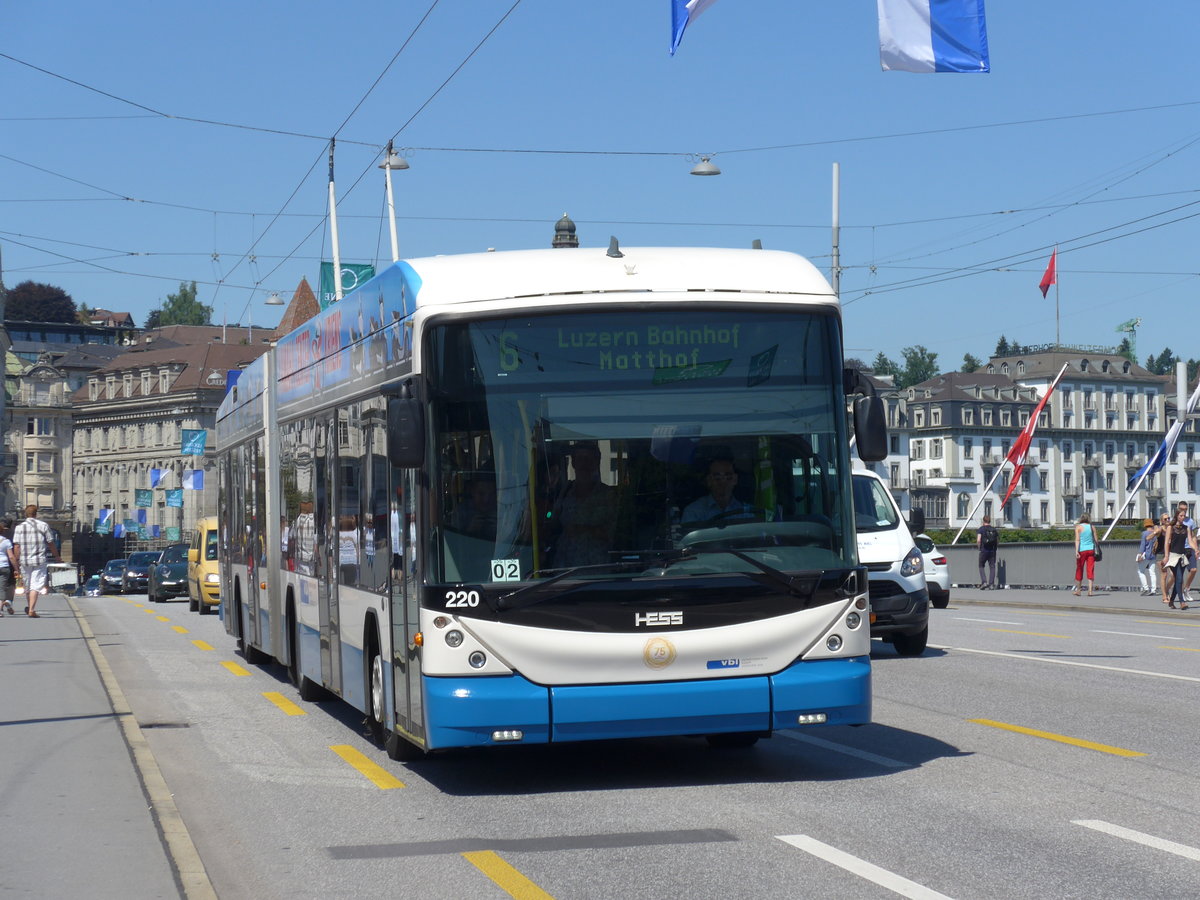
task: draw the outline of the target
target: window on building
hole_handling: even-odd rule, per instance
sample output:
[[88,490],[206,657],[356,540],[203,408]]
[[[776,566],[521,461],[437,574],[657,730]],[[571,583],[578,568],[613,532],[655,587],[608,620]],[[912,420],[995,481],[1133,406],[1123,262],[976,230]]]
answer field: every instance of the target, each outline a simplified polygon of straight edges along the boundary
[[963,453],[964,457],[970,457],[973,450],[973,439],[968,437],[963,439]]
[[900,440],[899,436],[894,434],[889,436],[889,449],[891,453],[896,454],[900,453]]
[[30,417],[27,421],[27,434],[37,436],[52,436],[54,433],[54,423],[52,419],[41,417]]
[[990,407],[982,410],[982,424],[985,426],[991,426],[993,423],[993,412]]
[[941,459],[943,455],[943,444],[942,439],[931,439],[929,443],[929,459]]
[[1169,489],[1172,495],[1178,493],[1178,478],[1177,474],[1172,473],[1169,478]]
[[1039,460],[1044,461],[1048,458],[1049,452],[1049,442],[1046,440],[1040,440],[1038,445],[1039,455]]
[[1008,408],[1003,408],[1000,413],[1000,419],[1002,427],[1010,427],[1012,423],[1011,412]]
[[962,417],[963,425],[970,426],[974,424],[974,408],[967,407],[962,409]]
[[1110,472],[1106,472],[1104,477],[1105,483],[1105,489],[1109,491],[1113,490],[1114,486],[1114,474]]
[[148,370],[141,374],[141,390],[143,395],[149,395],[151,388],[151,374]]
[[964,478],[969,480],[973,479],[973,467],[966,467],[964,470]]
[[970,495],[960,492],[957,496],[957,517],[961,519],[965,518],[969,514],[970,506]]
[[1106,461],[1110,462],[1114,461],[1116,453],[1115,442],[1105,442],[1105,453]]
[[1065,440],[1062,444],[1062,451],[1064,456],[1070,457],[1073,453],[1073,442],[1069,440]]
[[1063,487],[1064,491],[1071,489],[1072,485],[1073,477],[1071,472],[1063,472]]
[[925,458],[924,447],[924,440],[912,440],[910,444],[910,458],[914,460],[920,460]]
[[1048,501],[1042,501],[1040,504],[1040,519],[1043,523],[1048,521],[1049,511],[1049,505]]
[[992,443],[991,439],[982,439],[982,455],[985,459],[990,456],[992,448]]
[[913,425],[917,428],[924,427],[925,412],[923,408],[916,408],[913,412]]
[[168,370],[164,369],[159,372],[159,391],[164,394],[168,392],[170,385],[170,378]]
[[1083,407],[1085,411],[1094,409],[1094,399],[1092,391],[1083,391]]
[[1125,454],[1127,458],[1127,461],[1131,459],[1136,455],[1136,445],[1130,442],[1125,445]]

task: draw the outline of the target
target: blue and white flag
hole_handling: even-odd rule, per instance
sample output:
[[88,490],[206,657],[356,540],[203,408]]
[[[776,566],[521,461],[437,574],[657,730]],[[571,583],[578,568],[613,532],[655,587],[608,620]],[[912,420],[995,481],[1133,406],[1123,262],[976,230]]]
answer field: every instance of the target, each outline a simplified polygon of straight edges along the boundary
[[183,488],[187,490],[198,490],[202,491],[204,488],[204,474],[203,470],[188,470],[184,473],[183,482]]
[[164,476],[169,470],[167,470],[156,468],[150,468],[150,484],[151,488],[158,487],[161,483]]
[[681,41],[687,25],[717,0],[672,0],[672,39],[670,52],[673,56]]
[[1162,469],[1173,452],[1184,425],[1200,404],[1200,384],[1198,384],[1186,403],[1185,409],[1168,431],[1164,439],[1148,462],[1135,472],[1127,481],[1127,490],[1134,491],[1146,480]]
[[878,9],[881,69],[925,73],[981,73],[990,71],[984,9],[984,0],[877,0]]

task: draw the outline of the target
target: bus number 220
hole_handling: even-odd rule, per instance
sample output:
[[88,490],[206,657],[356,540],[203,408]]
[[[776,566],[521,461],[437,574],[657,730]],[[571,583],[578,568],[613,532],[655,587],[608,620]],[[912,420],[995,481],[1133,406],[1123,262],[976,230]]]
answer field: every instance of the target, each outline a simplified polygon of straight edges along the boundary
[[478,592],[474,590],[451,590],[446,592],[446,608],[456,608],[477,607],[480,602],[480,596]]

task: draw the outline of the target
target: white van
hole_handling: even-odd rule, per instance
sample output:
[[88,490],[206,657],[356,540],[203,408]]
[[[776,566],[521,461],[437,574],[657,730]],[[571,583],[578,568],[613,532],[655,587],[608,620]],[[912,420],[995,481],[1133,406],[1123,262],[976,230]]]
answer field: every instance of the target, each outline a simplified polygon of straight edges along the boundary
[[908,523],[903,520],[900,510],[885,482],[875,472],[857,469],[853,473],[853,496],[859,563],[868,569],[869,585],[871,635],[892,643],[899,654],[907,656],[921,655],[926,648],[928,637],[929,598],[925,577],[923,556],[914,541],[913,534],[924,530],[924,512],[914,509]]

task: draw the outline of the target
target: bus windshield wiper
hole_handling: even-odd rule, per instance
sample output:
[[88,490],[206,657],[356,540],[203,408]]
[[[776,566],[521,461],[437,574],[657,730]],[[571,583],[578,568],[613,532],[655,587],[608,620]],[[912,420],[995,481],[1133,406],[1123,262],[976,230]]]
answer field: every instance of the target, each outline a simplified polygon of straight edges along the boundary
[[816,574],[792,575],[758,560],[741,551],[730,548],[713,547],[709,548],[697,547],[684,548],[682,559],[693,558],[703,555],[724,553],[731,555],[747,563],[764,573],[775,583],[793,595],[809,597],[821,577],[821,573]]
[[581,572],[596,571],[619,571],[632,568],[643,569],[645,564],[623,562],[587,565],[568,568],[546,579],[521,588],[497,598],[495,605],[497,611],[502,611],[523,608],[543,602],[553,597],[562,596],[559,592],[546,590],[556,583]]

